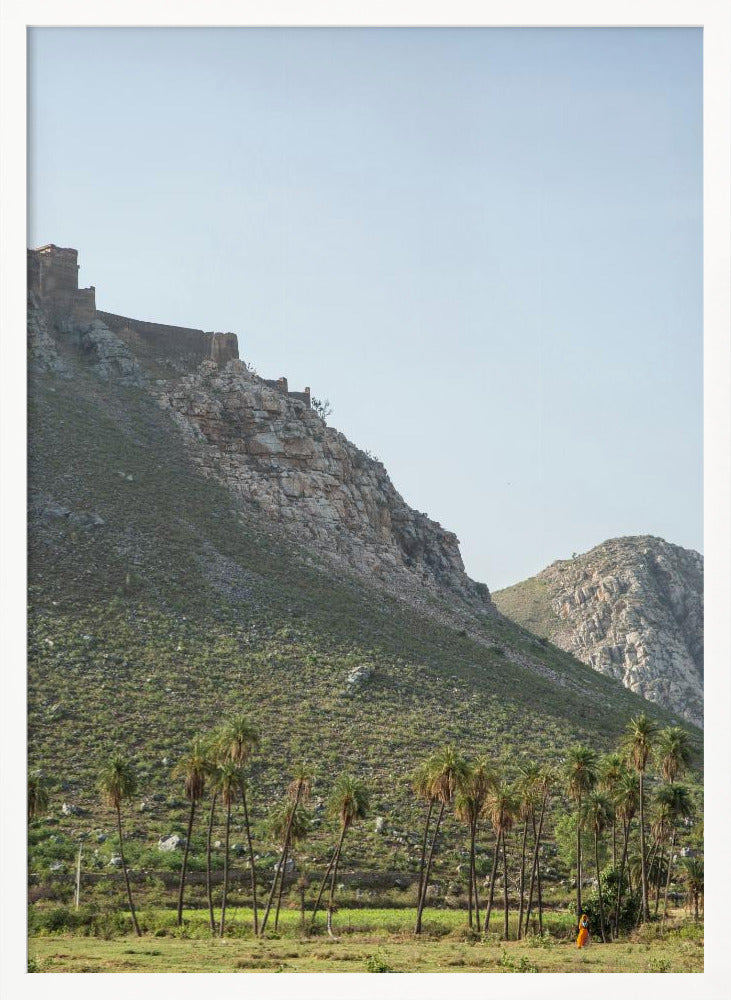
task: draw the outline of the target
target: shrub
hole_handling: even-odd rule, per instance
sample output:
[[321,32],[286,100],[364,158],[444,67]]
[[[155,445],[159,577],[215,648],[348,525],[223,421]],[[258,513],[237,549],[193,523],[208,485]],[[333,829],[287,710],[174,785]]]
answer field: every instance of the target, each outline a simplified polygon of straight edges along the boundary
[[[601,871],[601,886],[604,915],[605,935],[609,937],[609,929],[613,927],[616,915],[616,904],[619,872],[610,865]],[[626,870],[623,879],[623,889],[619,923],[619,932],[629,933],[636,925],[641,906],[641,890],[637,889],[630,895]],[[599,894],[596,887],[583,900],[583,908],[589,918],[589,933],[595,937],[600,936]]]
[[531,962],[526,955],[521,956],[518,962],[514,960],[505,948],[503,948],[498,963],[499,966],[512,972],[521,973],[538,973],[538,968],[536,964]]
[[29,931],[42,934],[66,933],[72,933],[82,928],[88,928],[94,916],[94,910],[89,907],[83,907],[78,910],[63,906],[60,906],[45,910],[39,910],[33,907],[29,908]]
[[93,936],[101,938],[105,940],[110,940],[119,935],[127,934],[132,928],[132,924],[131,917],[124,913],[116,911],[114,912],[105,912],[97,915],[91,920],[90,931]]
[[395,971],[387,962],[383,953],[379,951],[373,954],[366,959],[365,964],[366,971],[370,973],[387,973]]
[[671,971],[671,964],[669,960],[661,957],[652,957],[648,963],[648,971],[654,973],[667,973]]

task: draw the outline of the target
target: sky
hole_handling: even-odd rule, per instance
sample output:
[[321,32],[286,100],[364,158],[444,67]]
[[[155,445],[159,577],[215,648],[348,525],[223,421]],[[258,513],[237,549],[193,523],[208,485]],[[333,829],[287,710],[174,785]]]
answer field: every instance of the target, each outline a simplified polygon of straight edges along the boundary
[[293,390],[306,386],[333,406],[328,422],[383,461],[404,500],[458,534],[467,572],[496,591],[612,537],[647,533],[701,552],[703,539],[702,118],[702,31],[682,28],[516,29],[59,29],[31,29],[29,41],[29,246],[54,243],[79,249],[80,285],[96,285],[98,308],[146,320],[238,333],[240,354],[266,378],[286,375]]

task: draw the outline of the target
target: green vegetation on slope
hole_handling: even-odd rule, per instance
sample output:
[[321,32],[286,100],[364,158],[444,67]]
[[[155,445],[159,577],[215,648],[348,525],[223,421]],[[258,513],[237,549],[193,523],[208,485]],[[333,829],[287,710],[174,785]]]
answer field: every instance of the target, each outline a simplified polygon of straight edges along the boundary
[[[485,752],[504,763],[509,773],[524,755],[558,763],[570,743],[587,742],[602,750],[615,743],[628,718],[644,707],[663,725],[669,716],[502,618],[485,615],[479,626],[483,642],[434,621],[352,575],[338,574],[288,545],[218,484],[195,475],[169,419],[143,391],[117,387],[80,370],[72,382],[47,376],[33,376],[30,405],[29,707],[30,765],[57,779],[53,819],[37,828],[31,864],[52,837],[75,839],[80,832],[110,834],[91,863],[103,871],[111,853],[113,815],[99,806],[93,785],[100,765],[113,747],[131,753],[140,781],[140,804],[135,804],[128,854],[131,865],[161,866],[166,856],[155,850],[157,836],[182,831],[188,809],[182,791],[171,791],[170,771],[195,733],[212,729],[225,714],[244,712],[257,724],[263,739],[252,765],[252,821],[257,850],[267,843],[266,815],[283,792],[291,766],[302,759],[313,763],[319,775],[318,794],[326,795],[340,770],[347,768],[370,782],[373,814],[386,816],[385,832],[377,835],[371,823],[346,843],[347,867],[414,871],[423,812],[410,793],[407,777],[417,762],[437,746],[453,742],[471,757]],[[436,876],[453,868],[460,828],[445,822],[445,844],[435,864]],[[316,830],[305,850],[309,859],[324,859],[332,833]],[[349,670],[364,664],[373,674],[359,685],[348,684]],[[79,814],[58,818],[58,799],[78,806]],[[75,514],[96,513],[105,523],[87,528]],[[192,866],[200,862],[203,834],[195,833]],[[72,517],[49,513],[48,504],[68,508]]]
[[495,604],[506,617],[521,624],[533,634],[549,640],[557,632],[557,621],[551,609],[550,591],[546,583],[538,577],[532,577],[520,583],[492,594]]

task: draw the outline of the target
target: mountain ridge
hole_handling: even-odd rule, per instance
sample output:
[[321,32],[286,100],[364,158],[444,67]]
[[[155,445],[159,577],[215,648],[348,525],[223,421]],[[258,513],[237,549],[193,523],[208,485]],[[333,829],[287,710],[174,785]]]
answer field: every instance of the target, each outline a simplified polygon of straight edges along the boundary
[[523,626],[563,648],[594,669],[620,680],[627,687],[648,699],[680,713],[698,726],[703,722],[703,559],[700,554],[654,536],[644,535],[610,539],[569,560],[557,560],[531,578],[492,594],[498,608]]

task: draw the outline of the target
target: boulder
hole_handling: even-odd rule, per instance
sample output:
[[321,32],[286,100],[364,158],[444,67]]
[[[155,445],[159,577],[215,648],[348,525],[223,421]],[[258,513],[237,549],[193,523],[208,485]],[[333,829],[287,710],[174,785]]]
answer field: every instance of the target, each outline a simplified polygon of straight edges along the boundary
[[92,528],[104,526],[105,522],[101,516],[93,512],[82,511],[71,513],[68,518],[69,522],[75,526],[84,530],[91,530]]
[[186,842],[184,838],[176,834],[171,834],[158,839],[157,850],[164,852],[171,852],[184,847]]
[[69,508],[64,507],[57,504],[52,503],[47,505],[43,512],[42,517],[49,519],[64,519],[68,518],[71,512]]
[[349,689],[356,688],[367,681],[373,674],[373,667],[366,665],[359,665],[350,670],[347,677],[347,682]]

